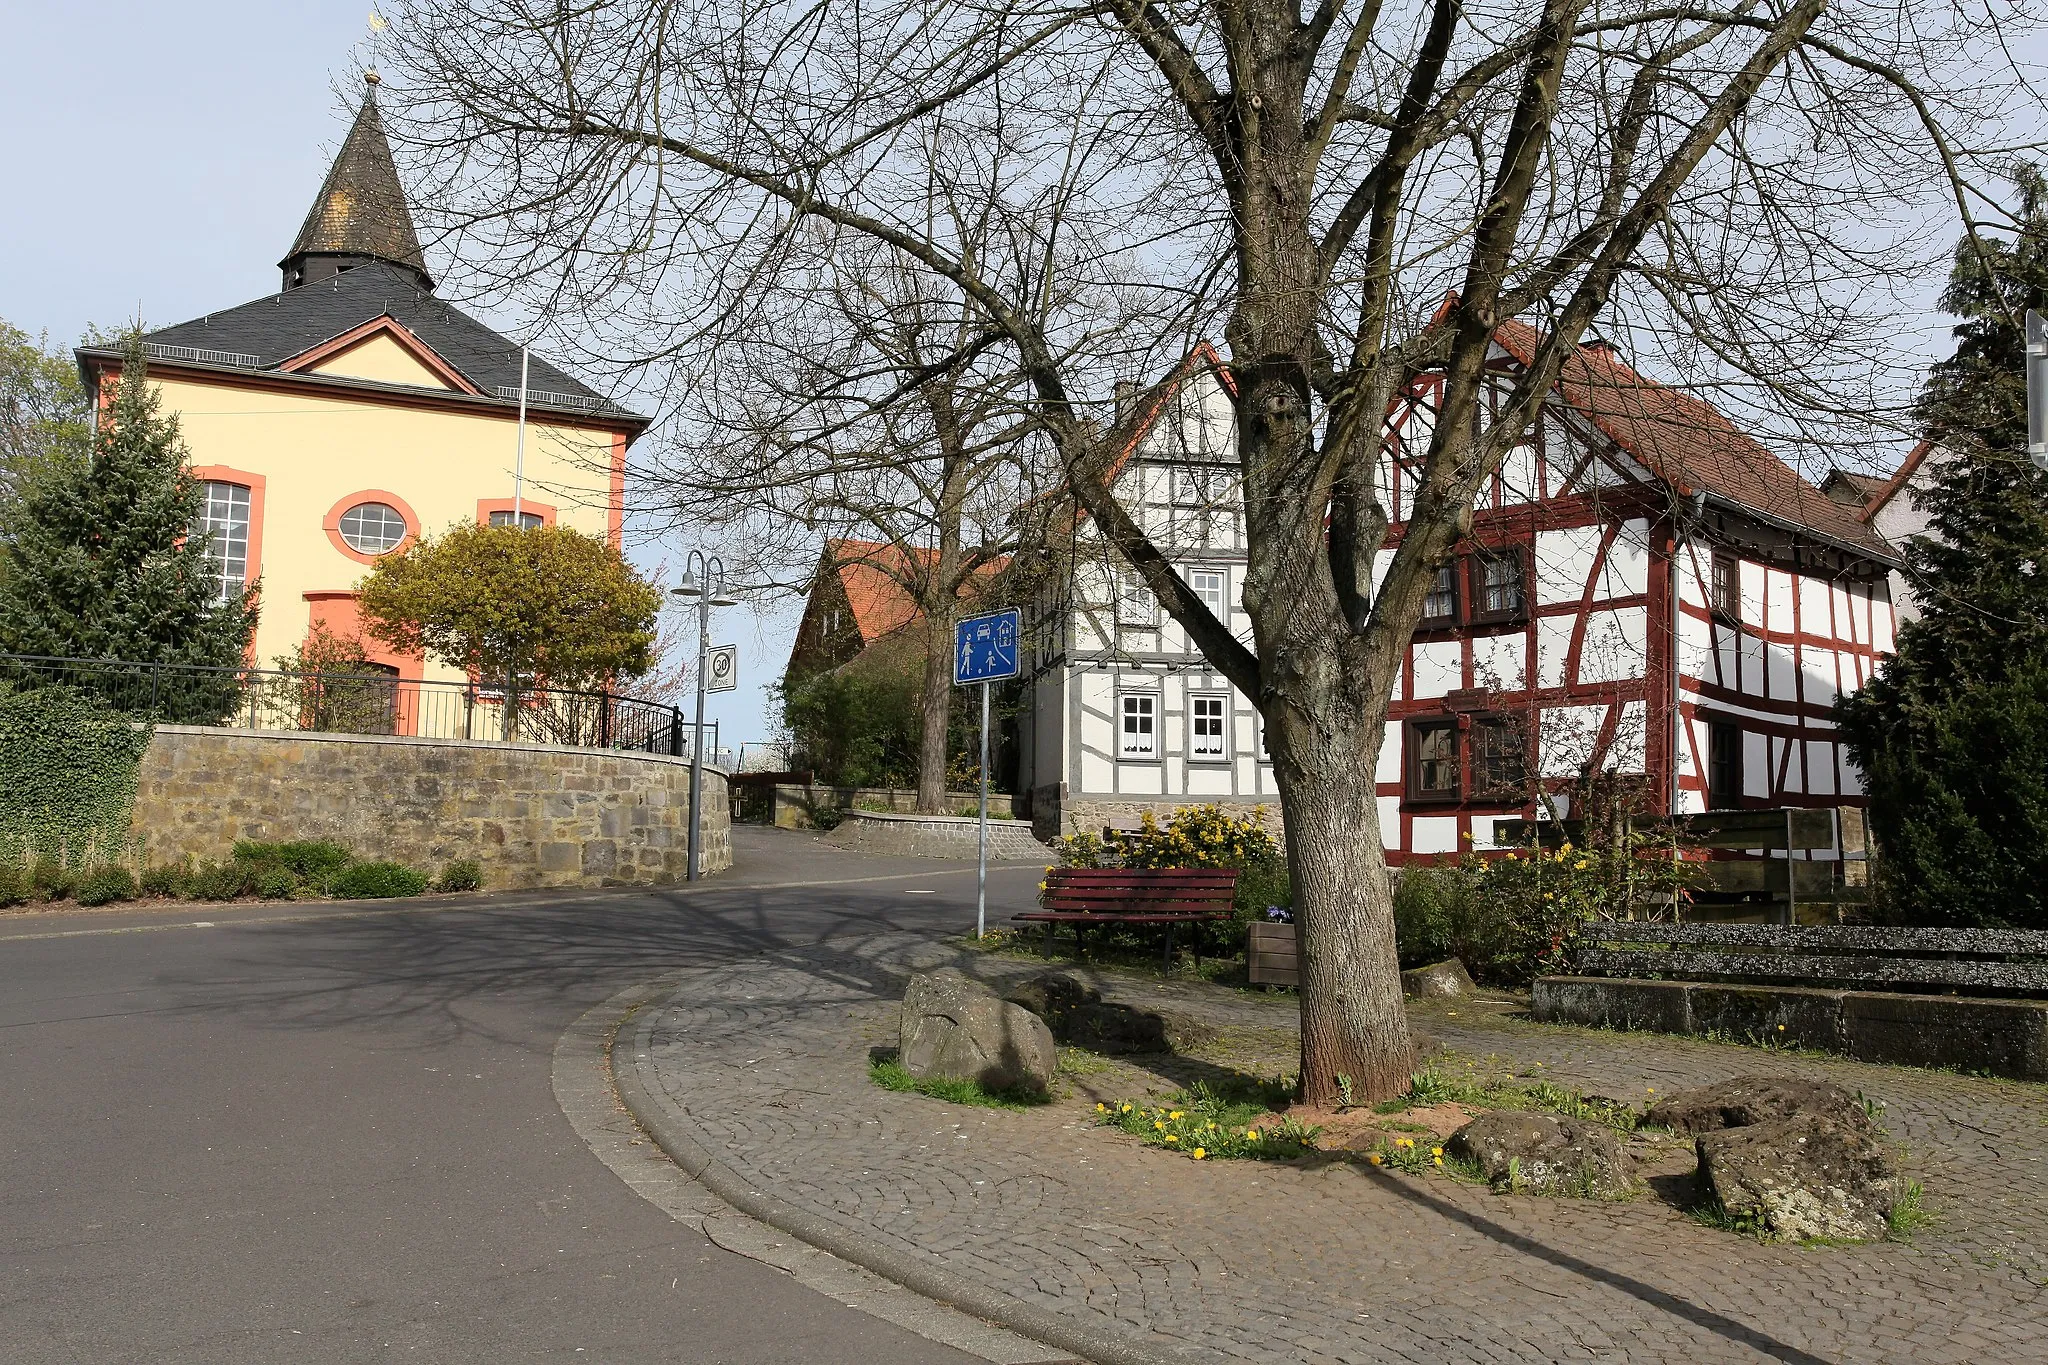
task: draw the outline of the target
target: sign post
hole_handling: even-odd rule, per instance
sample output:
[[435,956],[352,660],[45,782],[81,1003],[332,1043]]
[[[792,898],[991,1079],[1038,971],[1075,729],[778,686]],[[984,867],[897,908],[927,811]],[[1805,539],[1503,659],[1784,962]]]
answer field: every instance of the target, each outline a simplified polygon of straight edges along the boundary
[[2025,315],[2025,364],[2028,405],[2027,453],[2032,464],[2048,471],[2048,324],[2039,312],[2029,309]]
[[956,624],[954,685],[979,684],[981,692],[979,835],[977,885],[977,940],[985,936],[986,910],[987,818],[989,773],[990,685],[995,681],[1011,679],[1020,675],[1021,614],[1016,608],[964,619]]

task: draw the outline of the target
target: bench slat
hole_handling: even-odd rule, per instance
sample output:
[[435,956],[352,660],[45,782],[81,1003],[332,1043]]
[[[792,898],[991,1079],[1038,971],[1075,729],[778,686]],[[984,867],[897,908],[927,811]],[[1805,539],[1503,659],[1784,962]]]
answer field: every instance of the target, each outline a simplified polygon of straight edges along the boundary
[[1688,978],[1700,975],[1750,978],[1761,981],[1810,980],[1909,985],[1926,985],[2048,991],[2048,964],[1957,961],[1778,953],[1717,952],[1683,948],[1634,950],[1592,947],[1580,950],[1581,969],[1588,973],[1622,977],[1660,975]]

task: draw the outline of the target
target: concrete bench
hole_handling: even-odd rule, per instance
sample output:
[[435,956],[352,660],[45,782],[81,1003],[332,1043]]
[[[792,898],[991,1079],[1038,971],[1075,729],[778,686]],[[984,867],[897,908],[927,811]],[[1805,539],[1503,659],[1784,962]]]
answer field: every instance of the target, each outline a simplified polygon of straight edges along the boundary
[[2031,1080],[2048,1079],[2048,999],[2048,947],[2048,933],[2005,930],[1603,922],[1588,926],[1579,955],[1580,975],[1540,978],[1535,984],[1532,1009],[1539,1020],[1615,1028],[1708,1034],[1845,1053],[1867,1061],[1980,1070]]

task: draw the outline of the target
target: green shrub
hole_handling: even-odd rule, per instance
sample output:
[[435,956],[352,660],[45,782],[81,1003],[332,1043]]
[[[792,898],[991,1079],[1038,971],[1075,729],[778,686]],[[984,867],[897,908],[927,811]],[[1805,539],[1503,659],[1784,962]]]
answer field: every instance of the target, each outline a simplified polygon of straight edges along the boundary
[[[1398,956],[1403,968],[1432,964],[1460,954],[1455,943],[1465,935],[1473,915],[1473,879],[1458,867],[1411,865],[1401,870],[1393,896]],[[1468,970],[1476,970],[1478,964],[1467,962]]]
[[346,845],[326,840],[271,842],[241,841],[234,846],[234,861],[258,865],[276,865],[286,868],[305,884],[318,886],[350,864],[352,855]]
[[344,899],[390,898],[417,896],[427,890],[428,880],[425,874],[395,862],[383,861],[353,862],[333,876],[327,888],[331,895]]
[[255,873],[253,865],[231,861],[224,863],[198,863],[183,880],[182,894],[192,899],[206,901],[227,901],[253,894]]
[[0,848],[34,852],[35,861],[61,862],[76,868],[123,858],[128,850],[138,764],[151,736],[151,726],[137,722],[114,701],[59,685],[0,693],[0,821]]
[[140,880],[140,891],[143,896],[173,898],[183,895],[187,869],[182,863],[155,866],[145,869]]
[[136,898],[138,889],[135,878],[123,867],[104,867],[88,872],[76,886],[75,897],[80,906],[98,906],[118,902],[130,901]]
[[27,894],[26,879],[21,869],[10,865],[0,865],[0,908],[10,907],[22,903]]
[[299,889],[302,881],[288,866],[273,863],[257,866],[254,876],[254,890],[257,895],[265,899],[290,899]]
[[45,858],[36,861],[29,870],[26,879],[29,899],[47,902],[69,899],[76,889],[77,874],[54,860]]
[[437,889],[444,892],[463,892],[480,890],[481,884],[481,866],[476,860],[459,860],[449,864],[443,871],[436,884]]

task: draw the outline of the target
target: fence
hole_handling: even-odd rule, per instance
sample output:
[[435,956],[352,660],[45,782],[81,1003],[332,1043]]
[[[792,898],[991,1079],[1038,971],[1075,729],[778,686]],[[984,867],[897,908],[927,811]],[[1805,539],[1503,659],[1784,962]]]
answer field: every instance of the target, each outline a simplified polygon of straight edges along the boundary
[[[548,744],[690,757],[694,729],[674,705],[616,694],[458,681],[411,680],[374,666],[342,671],[311,672],[67,659],[0,654],[0,680],[18,687],[61,685],[99,696],[118,709],[166,724],[288,732],[322,732]],[[716,722],[706,724],[706,758],[718,754]]]

